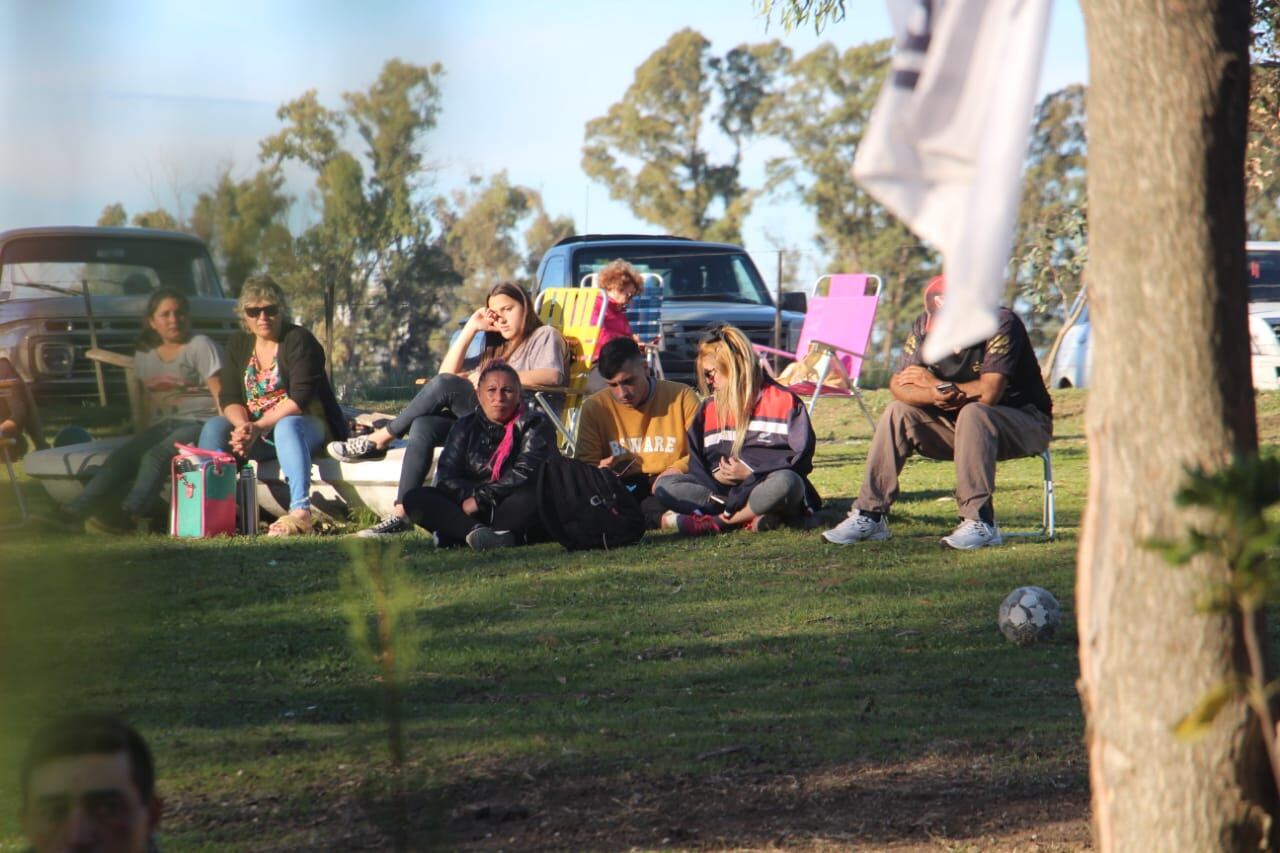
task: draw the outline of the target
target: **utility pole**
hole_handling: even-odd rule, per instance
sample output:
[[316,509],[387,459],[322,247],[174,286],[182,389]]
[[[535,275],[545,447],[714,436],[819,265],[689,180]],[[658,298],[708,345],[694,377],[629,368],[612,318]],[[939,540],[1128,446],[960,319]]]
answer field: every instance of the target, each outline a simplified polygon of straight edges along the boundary
[[773,336],[773,348],[782,350],[782,297],[783,275],[783,252],[780,248],[777,252],[777,282],[775,304],[775,312]]

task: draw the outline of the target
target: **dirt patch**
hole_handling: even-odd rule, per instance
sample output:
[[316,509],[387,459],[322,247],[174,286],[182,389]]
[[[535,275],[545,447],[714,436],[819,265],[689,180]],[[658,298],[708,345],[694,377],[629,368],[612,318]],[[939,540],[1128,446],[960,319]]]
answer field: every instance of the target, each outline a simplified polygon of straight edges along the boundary
[[[959,750],[898,764],[839,765],[792,772],[728,769],[700,774],[648,775],[642,772],[582,773],[561,777],[551,770],[480,775],[409,797],[409,848],[477,851],[682,849],[699,850],[925,850],[1070,851],[1090,849],[1087,775],[1082,756],[1071,754],[1033,756]],[[246,818],[255,827],[255,849],[385,849],[393,847],[394,807],[347,782],[314,786],[311,797],[286,805],[266,800],[179,803],[168,824],[177,837],[190,831],[203,840],[239,841]]]
[[487,797],[452,810],[446,828],[451,848],[469,850],[610,850],[636,848],[834,850],[838,849],[935,850],[956,847],[986,850],[1077,850],[1089,848],[1087,780],[1082,768],[1054,774],[1001,772],[985,759],[974,761],[953,757],[927,759],[895,767],[838,767],[793,774],[753,774],[736,771],[710,776],[579,778],[546,785],[514,784],[473,792]]

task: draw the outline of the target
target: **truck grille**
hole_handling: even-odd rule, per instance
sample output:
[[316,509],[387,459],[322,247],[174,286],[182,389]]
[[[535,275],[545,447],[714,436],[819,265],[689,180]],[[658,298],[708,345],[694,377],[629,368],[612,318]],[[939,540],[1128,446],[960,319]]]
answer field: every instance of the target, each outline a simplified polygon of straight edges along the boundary
[[[663,369],[668,379],[696,384],[695,365],[698,341],[708,325],[701,323],[696,324],[664,321],[662,325],[663,333],[663,345],[660,353]],[[773,322],[763,323],[743,323],[737,326],[753,344],[773,346]],[[784,324],[782,346],[786,346],[787,329]]]
[[[26,340],[27,360],[35,377],[32,389],[37,401],[70,400],[97,398],[98,392],[94,362],[84,355],[92,346],[88,320],[47,320],[40,333]],[[123,355],[132,356],[139,331],[138,323],[130,319],[104,319],[96,322],[97,347]],[[236,325],[234,321],[195,320],[192,324],[193,332],[206,335],[224,347]],[[110,403],[123,403],[128,399],[123,370],[109,365],[103,365],[103,375]],[[60,368],[69,360],[69,371],[63,373]]]

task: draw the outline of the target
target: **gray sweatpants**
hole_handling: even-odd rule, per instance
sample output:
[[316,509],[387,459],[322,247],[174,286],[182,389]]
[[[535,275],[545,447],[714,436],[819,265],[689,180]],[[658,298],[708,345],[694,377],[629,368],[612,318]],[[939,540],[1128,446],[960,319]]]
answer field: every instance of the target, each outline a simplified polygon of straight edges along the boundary
[[[784,469],[771,472],[753,488],[748,497],[747,506],[756,515],[775,513],[785,518],[800,514],[805,504],[805,486],[803,478],[793,470]],[[715,509],[710,500],[713,491],[691,474],[681,474],[661,478],[656,485],[654,493],[665,507],[680,513],[691,513],[697,510],[712,514]]]
[[854,505],[858,509],[886,514],[899,493],[899,475],[906,459],[913,454],[940,460],[956,460],[956,497],[959,514],[963,519],[976,520],[984,515],[993,516],[992,499],[995,487],[996,461],[1040,454],[1046,450],[1052,435],[1052,418],[1032,406],[1015,407],[970,403],[955,413],[893,401],[881,416],[870,447],[863,484]]

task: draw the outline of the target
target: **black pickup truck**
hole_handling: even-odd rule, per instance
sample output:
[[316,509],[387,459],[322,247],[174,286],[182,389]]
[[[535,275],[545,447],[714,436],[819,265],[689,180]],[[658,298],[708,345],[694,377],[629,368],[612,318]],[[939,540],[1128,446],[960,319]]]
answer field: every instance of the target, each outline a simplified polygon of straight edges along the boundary
[[[643,273],[657,273],[663,280],[662,339],[661,359],[667,378],[693,383],[697,339],[704,328],[724,321],[738,327],[755,343],[772,345],[777,308],[749,254],[737,245],[699,241],[673,236],[615,235],[583,235],[563,239],[545,253],[537,271],[537,288],[579,286],[585,278],[618,257],[629,262]],[[782,347],[794,351],[804,319],[805,294],[785,293],[782,308]]]

